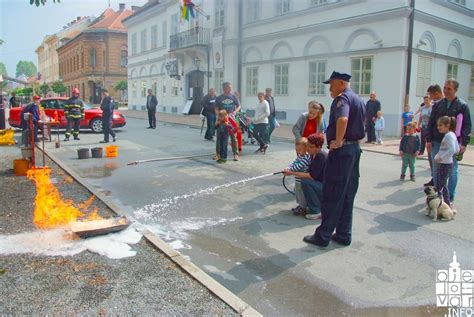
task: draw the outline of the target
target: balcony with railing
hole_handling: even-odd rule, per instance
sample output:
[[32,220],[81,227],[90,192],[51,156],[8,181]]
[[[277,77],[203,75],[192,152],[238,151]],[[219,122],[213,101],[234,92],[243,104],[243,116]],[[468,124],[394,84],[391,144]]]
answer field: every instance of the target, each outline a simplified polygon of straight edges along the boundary
[[191,29],[183,32],[181,32],[176,34],[170,35],[170,51],[173,51],[181,49],[188,48],[194,46],[205,46],[210,44],[210,30],[206,28],[200,27],[195,27]]

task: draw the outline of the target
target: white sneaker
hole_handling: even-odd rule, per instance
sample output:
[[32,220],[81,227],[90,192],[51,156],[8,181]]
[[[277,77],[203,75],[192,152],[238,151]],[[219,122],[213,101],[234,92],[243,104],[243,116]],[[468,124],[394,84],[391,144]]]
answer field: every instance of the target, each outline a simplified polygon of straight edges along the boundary
[[320,220],[321,218],[321,214],[306,214],[305,217],[306,219],[311,220]]

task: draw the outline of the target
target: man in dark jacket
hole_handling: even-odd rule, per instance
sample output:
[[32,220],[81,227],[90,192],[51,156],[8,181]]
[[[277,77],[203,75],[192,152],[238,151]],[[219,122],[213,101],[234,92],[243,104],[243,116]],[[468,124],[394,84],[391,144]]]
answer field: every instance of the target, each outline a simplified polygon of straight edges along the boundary
[[80,122],[84,117],[84,103],[79,97],[80,92],[78,88],[73,88],[72,93],[72,97],[67,100],[64,107],[64,113],[67,119],[67,129],[65,133],[65,137],[64,141],[69,141],[69,139],[71,134],[71,130],[74,129],[72,133],[74,140],[80,140],[79,137]]
[[270,138],[275,128],[275,123],[276,111],[274,98],[272,95],[272,88],[266,88],[265,91],[265,100],[268,102],[270,110],[270,114],[268,118],[269,124],[268,122],[267,135],[267,142],[270,143]]
[[40,119],[40,113],[39,108],[41,104],[40,103],[41,98],[39,96],[35,95],[33,98],[33,103],[27,105],[21,112],[20,116],[22,131],[29,129],[29,122],[25,120],[24,119],[24,115],[25,113],[29,113],[32,115],[32,119],[34,132],[34,142],[38,142],[38,122]]
[[12,96],[9,101],[10,105],[10,108],[19,107],[20,105],[20,100],[16,97],[16,93],[14,92],[13,91]]
[[112,128],[113,124],[112,122],[113,118],[114,107],[114,103],[113,99],[109,95],[108,91],[106,89],[102,90],[103,98],[101,103],[102,117],[102,123],[104,136],[104,140],[99,143],[109,143],[109,133],[112,137],[114,143],[116,140],[116,135]]
[[207,95],[203,97],[202,104],[202,115],[206,116],[207,122],[207,127],[205,135],[205,139],[212,141],[215,134],[216,114],[215,105],[216,97],[216,93],[214,88],[210,88]]
[[375,134],[375,130],[374,128],[375,124],[375,120],[377,116],[377,112],[381,110],[381,105],[380,101],[376,99],[376,95],[374,91],[370,93],[370,99],[367,101],[366,106],[366,127],[367,139],[366,143],[371,143],[376,141]]
[[147,98],[146,107],[148,111],[149,127],[146,128],[148,129],[156,129],[156,110],[158,103],[157,97],[152,94],[152,89],[148,89],[148,94]]
[[[458,98],[456,94],[459,86],[459,83],[454,79],[447,79],[444,85],[443,91],[445,97],[434,104],[427,129],[426,142],[426,148],[431,154],[433,166],[432,173],[434,184],[437,184],[437,175],[438,165],[435,161],[434,158],[439,151],[444,134],[440,133],[437,128],[437,122],[440,117],[447,116],[456,118],[457,124],[461,124],[460,135],[457,137],[460,144],[460,153],[464,153],[470,141],[470,135],[472,126],[469,108],[465,101]],[[450,196],[450,201],[453,202],[455,197],[458,178],[458,164],[456,159],[453,159],[453,168],[448,181],[448,188]]]

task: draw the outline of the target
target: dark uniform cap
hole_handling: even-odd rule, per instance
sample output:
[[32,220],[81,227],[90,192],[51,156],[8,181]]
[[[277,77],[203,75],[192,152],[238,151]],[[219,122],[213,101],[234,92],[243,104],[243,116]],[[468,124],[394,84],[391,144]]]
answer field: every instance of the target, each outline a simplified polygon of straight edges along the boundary
[[329,84],[331,80],[333,80],[337,79],[342,80],[348,82],[350,81],[351,75],[345,73],[341,73],[334,71],[333,72],[328,80],[324,81],[324,84]]

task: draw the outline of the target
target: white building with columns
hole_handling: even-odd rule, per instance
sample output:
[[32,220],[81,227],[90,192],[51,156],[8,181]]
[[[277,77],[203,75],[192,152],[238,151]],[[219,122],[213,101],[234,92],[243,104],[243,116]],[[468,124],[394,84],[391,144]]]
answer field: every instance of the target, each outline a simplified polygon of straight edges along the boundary
[[[436,82],[442,86],[446,78],[453,77],[460,81],[459,97],[472,104],[474,100],[474,0],[258,0],[235,1],[223,0],[194,0],[202,13],[186,22],[181,20],[180,2],[173,0],[151,0],[123,23],[128,27],[129,55],[128,65],[129,109],[145,109],[146,89],[152,88],[159,99],[158,111],[182,114],[188,100],[198,100],[211,86],[220,91],[222,82],[231,81],[234,91],[239,91],[244,110],[256,108],[257,92],[271,86],[276,101],[277,117],[281,122],[293,123],[311,100],[316,99],[329,109],[331,98],[327,86],[321,83],[335,70],[350,73],[352,77],[351,86],[366,101],[371,91],[375,91],[381,103],[386,123],[386,135],[400,134],[400,117],[406,99],[414,111],[419,106],[428,86]],[[199,110],[196,103],[192,108],[192,113]],[[411,69],[408,63],[411,55]]]

